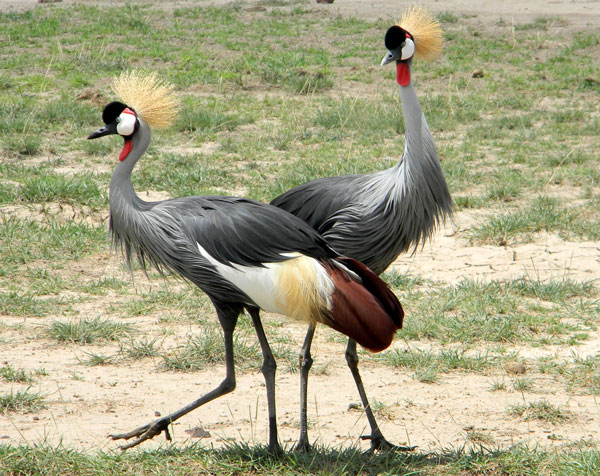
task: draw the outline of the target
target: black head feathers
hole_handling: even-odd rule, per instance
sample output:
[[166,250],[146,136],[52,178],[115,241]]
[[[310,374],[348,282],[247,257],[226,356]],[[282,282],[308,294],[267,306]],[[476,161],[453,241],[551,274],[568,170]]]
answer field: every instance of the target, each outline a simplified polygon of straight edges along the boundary
[[105,124],[109,124],[113,122],[128,106],[118,101],[114,101],[106,105],[102,113],[102,119]]
[[385,46],[389,51],[393,51],[397,49],[405,42],[407,35],[406,31],[398,25],[394,25],[387,30],[384,41]]

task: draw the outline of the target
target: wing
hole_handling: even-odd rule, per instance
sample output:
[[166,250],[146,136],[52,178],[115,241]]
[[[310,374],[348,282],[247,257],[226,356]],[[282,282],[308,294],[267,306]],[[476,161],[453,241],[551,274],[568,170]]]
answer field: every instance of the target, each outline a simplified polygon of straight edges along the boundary
[[357,193],[365,177],[361,175],[345,175],[318,179],[296,187],[275,198],[270,204],[281,208],[299,217],[322,234],[334,225],[330,218],[353,203]]
[[169,208],[170,215],[177,215],[183,233],[192,241],[201,245],[210,255],[221,263],[255,267],[287,260],[292,253],[299,253],[316,259],[331,258],[337,255],[320,235],[302,220],[278,208],[243,198],[219,196],[207,197],[188,197],[161,202],[158,206],[163,210]]

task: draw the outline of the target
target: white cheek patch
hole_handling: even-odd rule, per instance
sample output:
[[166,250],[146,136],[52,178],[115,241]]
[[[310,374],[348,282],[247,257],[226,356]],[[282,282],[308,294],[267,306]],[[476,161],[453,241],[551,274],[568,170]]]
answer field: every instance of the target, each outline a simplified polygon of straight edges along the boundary
[[130,113],[121,113],[119,117],[119,122],[117,125],[117,131],[120,135],[125,136],[129,136],[134,132],[135,128],[136,120],[136,116]]
[[401,61],[402,60],[406,60],[410,58],[414,55],[415,51],[415,47],[414,42],[410,38],[406,38],[405,43],[405,45],[402,49]]

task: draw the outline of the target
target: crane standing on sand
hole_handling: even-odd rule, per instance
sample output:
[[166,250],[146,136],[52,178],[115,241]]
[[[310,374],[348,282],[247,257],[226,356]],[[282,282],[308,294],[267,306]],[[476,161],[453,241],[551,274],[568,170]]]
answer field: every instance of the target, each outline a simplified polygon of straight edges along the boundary
[[[382,62],[382,66],[395,61],[405,124],[405,145],[404,154],[396,165],[386,170],[364,175],[349,175],[318,179],[294,188],[274,199],[271,204],[290,212],[304,220],[322,235],[332,247],[342,254],[357,259],[371,268],[375,273],[380,274],[402,253],[417,246],[431,236],[440,223],[452,214],[453,206],[433,139],[411,81],[412,60],[414,56],[430,59],[440,53],[442,44],[442,32],[438,22],[429,12],[421,8],[413,7],[404,13],[400,22],[387,30],[385,37],[385,47],[389,50]],[[350,336],[346,350],[346,359],[356,383],[371,429],[371,434],[362,438],[371,440],[373,450],[393,447],[382,435],[370,407],[359,372],[355,341]],[[300,355],[301,375],[301,426],[298,447],[308,449],[308,444],[306,410],[308,373],[312,364],[310,348],[316,326],[310,324]]]
[[131,184],[132,169],[149,146],[152,128],[168,125],[177,114],[178,102],[171,86],[158,80],[154,74],[133,73],[122,74],[113,84],[113,89],[123,102],[112,102],[103,109],[102,119],[106,125],[90,135],[88,140],[115,133],[124,137],[124,145],[110,182],[110,228],[115,246],[121,248],[130,267],[136,255],[145,269],[150,264],[162,271],[178,275],[202,289],[212,301],[224,333],[226,377],[216,388],[179,410],[126,433],[110,435],[112,439],[136,439],[120,448],[130,448],[163,432],[170,441],[168,426],[177,419],[204,404],[235,389],[233,332],[240,314],[245,308],[251,316],[263,355],[262,371],[266,382],[269,420],[269,449],[274,452],[281,451],[277,435],[275,403],[275,377],[276,365],[259,317],[259,309],[282,314],[315,325],[319,322],[338,330],[372,351],[380,351],[389,346],[397,329],[402,327],[403,312],[400,303],[384,282],[359,261],[341,256],[331,249],[316,231],[299,218],[281,209],[242,198],[215,196],[194,196],[147,203],[138,197]]

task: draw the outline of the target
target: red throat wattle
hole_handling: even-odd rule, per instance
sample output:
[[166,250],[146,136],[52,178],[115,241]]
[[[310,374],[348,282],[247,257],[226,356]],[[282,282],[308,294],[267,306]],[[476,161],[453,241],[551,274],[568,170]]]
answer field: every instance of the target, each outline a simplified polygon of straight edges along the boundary
[[409,85],[410,81],[410,71],[407,63],[403,61],[397,61],[397,81],[399,85],[404,87]]
[[119,156],[119,160],[122,161],[126,158],[131,151],[133,147],[133,143],[132,139],[126,137],[125,141],[124,146]]

